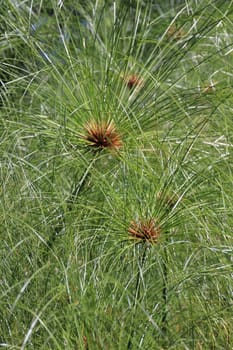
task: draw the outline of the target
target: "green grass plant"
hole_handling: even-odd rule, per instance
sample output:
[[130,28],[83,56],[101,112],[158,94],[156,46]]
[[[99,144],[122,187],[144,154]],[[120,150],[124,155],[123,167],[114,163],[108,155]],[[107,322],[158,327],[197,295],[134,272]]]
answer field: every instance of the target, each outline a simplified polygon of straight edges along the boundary
[[233,182],[232,153],[233,130],[232,107],[232,38],[233,2],[216,0],[156,1],[152,0],[104,1],[6,0],[1,6],[0,67],[0,221],[0,348],[15,350],[80,350],[150,350],[233,350],[232,321],[233,292],[232,271],[232,186]]

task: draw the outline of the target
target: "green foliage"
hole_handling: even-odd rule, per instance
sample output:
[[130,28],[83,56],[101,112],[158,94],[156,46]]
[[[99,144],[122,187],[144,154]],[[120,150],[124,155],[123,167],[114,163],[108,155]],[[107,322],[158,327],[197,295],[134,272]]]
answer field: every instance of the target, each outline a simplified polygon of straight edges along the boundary
[[232,194],[233,172],[231,159],[233,136],[232,107],[232,1],[189,0],[183,1],[54,1],[33,1],[6,0],[0,10],[1,25],[0,52],[2,59],[0,71],[1,120],[0,165],[0,258],[0,348],[73,350],[156,349],[202,349],[231,350],[233,346],[231,327],[233,302],[232,261]]

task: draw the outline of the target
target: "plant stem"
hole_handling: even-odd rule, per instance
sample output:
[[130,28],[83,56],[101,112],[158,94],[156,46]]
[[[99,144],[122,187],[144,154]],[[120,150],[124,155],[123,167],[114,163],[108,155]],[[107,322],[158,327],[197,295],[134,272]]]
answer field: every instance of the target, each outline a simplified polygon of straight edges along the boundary
[[[137,305],[140,299],[141,281],[141,272],[145,262],[147,246],[148,245],[144,244],[144,248],[143,253],[141,260],[141,264],[139,261],[137,276],[135,290],[134,306],[133,319],[136,313]],[[127,349],[131,349],[132,347],[132,341],[135,331],[133,326],[131,329],[131,330],[129,339],[127,347]]]
[[166,337],[167,335],[168,323],[167,325],[168,307],[168,290],[167,286],[168,282],[168,273],[167,266],[168,260],[167,251],[165,247],[165,258],[163,262],[163,285],[162,294],[164,305],[164,309],[162,317],[162,327],[161,327],[163,335],[164,336]]
[[93,158],[86,170],[85,170],[78,183],[75,182],[73,186],[73,189],[67,201],[68,205],[68,210],[70,211],[72,208],[72,206],[76,201],[79,194],[82,190],[90,174],[90,171],[96,160],[96,158]]
[[[73,190],[72,190],[70,195],[66,202],[67,202],[67,208],[69,211],[71,210],[73,205],[76,201],[78,197],[78,196],[84,187],[88,178],[90,174],[90,171],[94,164],[96,160],[96,157],[92,159],[92,160],[78,182],[77,184],[75,180],[75,182],[73,186]],[[54,230],[52,232],[47,242],[47,247],[45,254],[44,254],[47,261],[47,259],[49,250],[51,250],[53,246],[55,240],[57,236],[62,230],[65,226],[65,217],[63,209],[62,208],[62,212],[60,216],[58,225],[56,225]]]
[[[77,199],[79,194],[83,188],[85,184],[90,173],[90,171],[96,160],[96,156],[95,158],[93,158],[89,165],[81,177],[78,183],[73,186],[74,189],[72,191],[67,201],[68,206],[67,207],[69,211],[72,209],[72,205],[74,204]],[[48,260],[49,252],[52,248],[56,239],[57,236],[65,226],[65,222],[64,211],[62,211],[62,213],[60,217],[61,222],[56,226],[52,233],[47,242],[46,250],[43,255],[43,261]],[[46,278],[45,285],[45,291],[47,291],[48,284],[49,278],[50,273]]]

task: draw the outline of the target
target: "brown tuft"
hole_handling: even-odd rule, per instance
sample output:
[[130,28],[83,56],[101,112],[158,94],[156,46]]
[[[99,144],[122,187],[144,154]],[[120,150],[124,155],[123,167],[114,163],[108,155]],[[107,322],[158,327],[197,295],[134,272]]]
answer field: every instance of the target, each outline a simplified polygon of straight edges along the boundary
[[84,336],[83,337],[84,348],[88,350],[88,345],[87,338],[88,337]]
[[126,81],[127,87],[131,90],[133,88],[138,87],[136,88],[141,88],[143,85],[143,79],[140,78],[136,75],[130,75],[124,78],[125,83]]
[[86,132],[84,136],[82,136],[89,144],[90,147],[92,147],[97,150],[106,149],[119,149],[122,145],[122,143],[120,135],[117,131],[112,121],[107,122],[105,121],[90,121],[85,127]]
[[169,28],[166,35],[167,35],[168,39],[173,39],[178,40],[184,38],[186,36],[186,32],[183,30],[185,29],[179,28],[179,30],[174,22]]
[[128,231],[132,238],[137,239],[142,241],[146,241],[152,243],[157,243],[160,235],[160,227],[156,224],[154,219],[148,219],[150,220],[142,221],[137,221],[139,222],[133,221],[131,222]]
[[216,83],[212,82],[211,83],[203,88],[203,92],[208,94],[209,93],[214,93],[216,90]]

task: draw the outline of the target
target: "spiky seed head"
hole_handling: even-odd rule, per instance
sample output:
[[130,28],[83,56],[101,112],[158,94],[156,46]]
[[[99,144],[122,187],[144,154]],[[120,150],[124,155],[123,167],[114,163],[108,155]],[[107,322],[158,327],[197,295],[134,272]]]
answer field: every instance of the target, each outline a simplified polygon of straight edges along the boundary
[[168,39],[173,39],[178,40],[184,38],[186,35],[186,33],[183,28],[177,28],[177,26],[174,22],[169,28],[167,32],[167,35]]
[[83,338],[84,348],[87,349],[88,349],[88,345],[87,338],[84,334]]
[[159,225],[157,225],[154,219],[146,219],[148,220],[131,221],[130,225],[128,229],[128,232],[131,237],[140,241],[148,242],[153,244],[157,243],[160,235],[160,230],[161,232]]
[[130,75],[125,77],[124,78],[125,83],[126,81],[127,86],[130,90],[134,88],[140,88],[142,87],[144,83],[143,84],[143,79],[136,75]]
[[207,93],[212,93],[216,91],[216,84],[218,83],[214,82],[211,82],[203,88],[203,92],[209,94]]
[[85,131],[85,135],[82,136],[88,143],[89,146],[97,150],[106,149],[116,150],[120,148],[122,146],[122,142],[121,137],[117,130],[112,121],[91,121],[84,127]]

